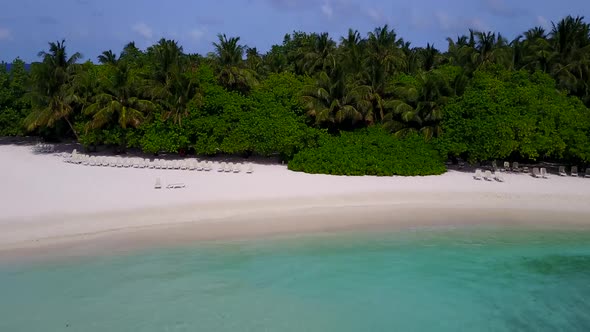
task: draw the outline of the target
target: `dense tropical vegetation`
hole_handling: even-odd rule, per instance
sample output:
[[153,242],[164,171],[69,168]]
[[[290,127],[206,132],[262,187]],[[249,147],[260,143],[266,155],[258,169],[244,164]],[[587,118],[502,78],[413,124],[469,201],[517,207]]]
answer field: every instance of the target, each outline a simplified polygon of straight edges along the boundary
[[118,54],[109,49],[98,56],[97,63],[82,62],[80,53],[68,54],[65,41],[50,42],[48,50],[39,53],[40,60],[27,71],[24,62],[16,58],[9,71],[0,65],[0,135],[38,135],[48,140],[76,139],[89,149],[106,144],[119,154],[131,147],[151,153],[180,152],[202,154],[279,155],[294,170],[332,174],[419,175],[444,173],[443,159],[459,157],[474,162],[505,158],[526,161],[553,160],[582,163],[590,163],[590,25],[581,17],[567,17],[552,24],[550,31],[537,26],[510,40],[499,33],[470,30],[464,35],[448,39],[448,49],[442,52],[429,44],[424,47],[413,47],[386,24],[363,36],[353,29],[337,41],[327,34],[292,32],[265,54],[240,43],[240,38],[220,34],[209,55],[186,54],[176,41],[164,39],[143,51],[130,43]]

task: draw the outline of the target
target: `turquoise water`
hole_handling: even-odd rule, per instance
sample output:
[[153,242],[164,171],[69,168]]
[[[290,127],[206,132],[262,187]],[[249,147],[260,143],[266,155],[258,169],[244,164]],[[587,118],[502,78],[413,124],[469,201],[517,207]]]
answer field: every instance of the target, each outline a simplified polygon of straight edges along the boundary
[[459,228],[455,229],[425,229],[386,233],[352,233],[279,239],[201,244],[191,247],[155,250],[122,257],[102,257],[73,262],[58,262],[24,265],[0,265],[0,331],[505,331],[590,331],[590,232],[545,230]]

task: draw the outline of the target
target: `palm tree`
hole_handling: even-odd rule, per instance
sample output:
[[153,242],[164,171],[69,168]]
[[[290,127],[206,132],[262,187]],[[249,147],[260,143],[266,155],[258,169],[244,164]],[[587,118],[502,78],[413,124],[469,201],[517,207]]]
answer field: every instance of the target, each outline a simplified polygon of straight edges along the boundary
[[312,41],[309,49],[304,48],[300,50],[304,53],[302,54],[303,67],[306,73],[311,76],[320,71],[329,71],[336,66],[336,56],[335,58],[336,43],[330,38],[328,33],[323,33],[321,34],[313,34]]
[[302,100],[307,110],[307,114],[315,119],[316,125],[326,125],[330,128],[334,128],[333,124],[341,124],[345,123],[352,126],[361,121],[372,121],[371,116],[371,104],[368,98],[370,87],[361,85],[347,84],[342,77],[342,70],[336,68],[329,74],[323,71],[318,74],[316,79],[312,84],[304,86],[302,93]]
[[550,34],[550,39],[555,53],[554,63],[551,70],[560,87],[581,98],[587,105],[590,104],[590,24],[585,23],[581,16],[575,17],[569,16],[556,23],[552,23],[552,30]]
[[442,133],[440,122],[442,118],[442,107],[446,104],[448,97],[452,95],[452,90],[448,82],[440,75],[435,70],[430,72],[422,72],[416,75],[416,82],[412,84],[405,83],[399,84],[393,88],[395,99],[388,100],[386,104],[387,108],[391,110],[386,116],[384,120],[384,127],[395,133],[398,136],[403,136],[413,132],[421,132],[426,139],[438,136]]
[[240,45],[239,43],[240,37],[233,37],[229,38],[224,34],[218,34],[218,42],[213,44],[215,49],[215,53],[218,63],[221,68],[218,78],[223,85],[230,89],[245,92],[249,91],[251,87],[257,84],[255,73],[251,70],[244,67],[243,57],[246,46]]
[[68,58],[65,45],[65,40],[50,43],[48,52],[42,51],[37,54],[44,59],[39,66],[36,66],[32,74],[33,78],[33,84],[31,94],[31,98],[33,102],[33,110],[25,120],[25,125],[28,130],[33,130],[40,127],[51,127],[57,122],[61,120],[65,120],[75,136],[78,137],[70,118],[73,114],[75,109],[74,105],[78,99],[74,92],[71,84],[76,68],[76,62],[82,57],[80,53],[75,53]]
[[346,69],[348,73],[352,73],[354,75],[360,74],[362,70],[363,54],[363,46],[364,42],[359,32],[356,30],[349,29],[347,37],[342,37],[340,41],[340,51],[341,57],[340,61]]
[[173,40],[169,40],[162,38],[157,44],[148,48],[148,54],[151,58],[154,66],[152,75],[152,79],[165,86],[171,78],[176,72],[180,71],[184,63],[184,56],[182,47],[178,45],[178,42]]
[[102,52],[102,54],[98,56],[98,61],[102,64],[116,64],[118,60],[116,54],[113,53],[112,50],[110,50]]
[[161,90],[160,94],[156,97],[165,110],[164,117],[166,120],[172,118],[173,122],[181,126],[183,118],[189,115],[189,107],[192,102],[197,106],[203,104],[203,94],[198,84],[193,78],[190,72],[176,72],[165,89]]
[[95,129],[100,128],[110,123],[115,122],[122,128],[129,126],[136,127],[140,125],[145,118],[147,112],[152,110],[156,107],[151,101],[139,98],[138,86],[142,84],[140,79],[132,70],[126,62],[119,62],[113,69],[112,74],[105,83],[103,92],[95,96],[94,103],[90,105],[84,110],[84,114],[92,116],[92,119],[89,124],[89,129]]

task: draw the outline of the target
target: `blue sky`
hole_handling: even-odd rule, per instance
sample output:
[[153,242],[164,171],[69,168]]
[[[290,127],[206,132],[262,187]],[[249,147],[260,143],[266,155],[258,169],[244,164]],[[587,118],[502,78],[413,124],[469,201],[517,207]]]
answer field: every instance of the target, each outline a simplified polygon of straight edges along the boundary
[[153,0],[19,0],[5,2],[0,13],[0,61],[11,61],[18,56],[28,62],[37,60],[37,52],[47,49],[47,42],[65,38],[69,51],[80,51],[86,59],[94,60],[102,51],[110,49],[118,53],[126,42],[135,41],[142,49],[163,37],[178,40],[187,52],[204,54],[211,51],[217,33],[225,33],[229,36],[240,36],[243,44],[256,47],[264,53],[272,44],[281,43],[284,35],[295,30],[311,32],[328,32],[336,39],[345,34],[350,26],[364,34],[378,26],[388,24],[396,30],[400,36],[418,47],[432,41],[438,48],[446,49],[446,37],[465,33],[468,28],[498,31],[511,38],[531,27],[538,25],[550,27],[552,21],[556,21],[569,14],[586,16],[590,21],[590,6],[586,0],[565,0],[561,1],[529,0],[365,0],[180,0],[157,1]]

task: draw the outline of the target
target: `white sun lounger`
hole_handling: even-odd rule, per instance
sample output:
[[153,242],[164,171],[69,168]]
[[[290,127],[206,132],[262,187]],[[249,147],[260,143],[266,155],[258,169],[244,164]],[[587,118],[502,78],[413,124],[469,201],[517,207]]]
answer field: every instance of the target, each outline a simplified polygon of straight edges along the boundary
[[246,172],[248,174],[252,174],[254,172],[253,165],[252,163],[249,163],[247,167]]
[[504,171],[509,171],[510,169],[510,163],[507,161],[505,161],[503,165],[504,165]]
[[520,172],[519,163],[517,162],[513,162],[512,170],[515,172]]
[[219,167],[218,170],[218,172],[224,172],[226,167],[226,163],[224,162],[222,162]]
[[171,189],[185,188],[186,187],[184,183],[176,183],[172,184],[168,184],[166,187],[166,188]]
[[492,181],[493,178],[492,175],[491,171],[487,170],[486,170],[484,174],[484,179],[487,181]]
[[229,162],[231,163],[227,163],[224,170],[227,173],[232,172],[233,167],[233,163]]
[[198,171],[203,171],[204,167],[202,162],[197,162],[195,166],[195,169]]
[[590,178],[590,168],[586,168],[585,175],[586,178]]
[[546,168],[540,168],[540,176],[543,178],[548,179],[548,175],[547,170]]
[[499,172],[495,172],[494,175],[494,179],[499,182],[504,182],[505,180],[504,181],[504,176]]
[[473,177],[475,180],[481,180],[482,178],[482,173],[481,169],[477,169],[476,168],[475,173]]
[[233,168],[233,173],[240,173],[241,171],[241,165],[238,163],[236,163]]
[[532,169],[532,176],[536,178],[540,178],[541,176],[539,168],[535,167],[533,168]]
[[567,174],[565,170],[565,166],[559,166],[559,176],[567,176]]
[[577,166],[572,166],[571,169],[571,176],[578,177],[578,170]]
[[188,163],[188,170],[193,171],[196,169],[196,162],[194,160],[190,160]]
[[212,161],[207,161],[209,162],[204,162],[203,165],[203,170],[206,171],[211,171],[213,167],[213,165]]
[[157,189],[161,189],[162,187],[161,182],[159,177],[157,178],[156,179],[154,188]]
[[187,162],[183,160],[184,161],[180,161],[180,169],[183,170],[187,170],[188,166],[187,168]]

